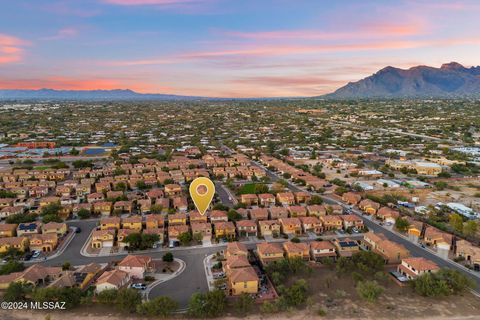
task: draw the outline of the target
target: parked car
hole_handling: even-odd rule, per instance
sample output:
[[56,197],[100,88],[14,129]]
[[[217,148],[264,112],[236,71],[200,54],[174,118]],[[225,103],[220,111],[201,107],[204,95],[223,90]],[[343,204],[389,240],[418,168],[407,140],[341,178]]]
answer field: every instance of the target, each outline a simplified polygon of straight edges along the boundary
[[142,283],[135,283],[131,285],[131,289],[132,288],[139,290],[145,290],[147,288],[146,284]]
[[80,227],[76,227],[75,232],[76,233],[81,233],[81,228]]
[[41,253],[41,252],[36,250],[34,251],[33,252],[31,258],[35,258],[34,259],[39,257]]

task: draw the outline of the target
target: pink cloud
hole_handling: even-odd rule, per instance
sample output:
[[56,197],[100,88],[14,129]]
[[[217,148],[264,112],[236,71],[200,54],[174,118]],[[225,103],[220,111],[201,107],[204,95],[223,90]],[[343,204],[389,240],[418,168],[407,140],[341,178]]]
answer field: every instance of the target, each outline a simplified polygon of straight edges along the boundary
[[16,37],[4,34],[0,34],[0,64],[4,64],[18,62],[22,60],[23,56],[23,46],[28,45],[28,42]]
[[124,81],[114,78],[107,78],[85,77],[76,78],[74,77],[50,76],[50,77],[27,79],[18,79],[0,80],[0,88],[5,89],[16,89],[20,88],[25,89],[32,89],[32,90],[44,88],[50,88],[60,90],[91,90],[100,89],[109,90],[123,88],[129,88],[136,91],[143,92],[147,92],[153,89],[148,83]]

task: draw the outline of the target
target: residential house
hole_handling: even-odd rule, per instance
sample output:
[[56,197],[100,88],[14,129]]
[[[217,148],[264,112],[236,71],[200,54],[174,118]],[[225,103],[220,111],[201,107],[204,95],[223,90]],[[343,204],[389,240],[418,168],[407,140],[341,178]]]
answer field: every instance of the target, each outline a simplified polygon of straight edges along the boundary
[[309,232],[317,234],[320,234],[323,230],[322,224],[320,220],[316,217],[314,216],[310,216],[308,217],[301,217],[299,218],[302,224],[302,228],[304,233],[309,233]]
[[424,274],[437,272],[440,269],[438,265],[431,261],[423,257],[410,257],[408,258],[403,258],[397,268],[397,271],[407,278],[407,279],[412,280]]
[[259,204],[266,207],[275,206],[276,200],[275,201],[275,196],[272,194],[267,193],[263,194],[258,194]]
[[241,197],[240,202],[248,206],[253,205],[257,205],[259,201],[257,195],[255,194],[242,194]]
[[33,221],[35,222],[21,223],[19,224],[17,228],[16,233],[18,237],[23,236],[27,236],[41,233],[41,229],[42,223],[37,221]]
[[236,230],[235,226],[232,222],[228,222],[220,221],[222,222],[218,222],[214,223],[215,236],[217,239],[222,238],[227,238],[234,239],[236,234]]
[[142,223],[142,217],[138,215],[134,215],[134,216],[127,217],[122,219],[121,222],[123,230],[124,229],[130,229],[135,230],[138,232],[140,232],[141,231],[143,226]]
[[436,228],[431,226],[427,226],[424,233],[424,240],[425,244],[446,252],[449,252],[451,248],[453,239],[453,235],[449,233],[440,230]]
[[280,235],[281,229],[281,225],[278,220],[261,220],[263,221],[258,221],[260,235],[264,237],[268,236],[277,237]]
[[92,233],[91,247],[95,249],[108,248],[109,248],[113,247],[115,238],[115,229],[106,229],[102,230],[94,230]]
[[289,216],[288,210],[284,207],[272,207],[270,208],[269,209],[270,213],[270,217],[273,221],[273,219],[288,218]]
[[55,234],[61,237],[67,233],[68,229],[67,224],[65,223],[50,222],[48,223],[43,225],[42,228],[42,233],[45,234]]
[[225,253],[225,257],[227,258],[231,256],[241,255],[248,256],[248,250],[245,244],[235,241],[236,242],[231,242],[227,243],[227,247]]
[[311,196],[308,192],[300,191],[301,192],[296,192],[294,193],[295,199],[297,203],[306,203],[310,201],[311,200]]
[[342,229],[343,225],[343,221],[341,217],[342,216],[331,215],[327,215],[325,216],[321,216],[320,219],[321,223],[322,221],[323,229],[324,231],[337,230]]
[[214,210],[210,212],[210,220],[212,223],[219,222],[226,222],[228,221],[228,217],[227,212],[219,210]]
[[336,249],[336,248],[331,242],[327,241],[314,241],[310,242],[310,252],[312,260],[319,262],[320,262],[324,259],[327,258],[335,260],[337,256]]
[[335,238],[332,242],[336,248],[337,252],[340,257],[350,257],[357,252],[359,252],[360,248],[357,241],[347,238]]
[[364,227],[364,224],[363,219],[355,215],[342,215],[340,216],[343,221],[343,227],[346,231],[347,230],[354,227],[360,229]]
[[306,207],[300,206],[288,206],[287,209],[289,212],[291,217],[306,217],[307,215],[307,211]]
[[129,283],[131,279],[128,273],[118,269],[113,270],[104,272],[97,280],[96,283],[96,293],[99,293],[105,290],[112,289],[117,290],[126,287]]
[[129,255],[123,259],[118,265],[118,269],[127,273],[128,273],[131,278],[142,279],[142,281],[146,273],[154,270],[154,265],[151,257],[143,255]]
[[302,234],[302,226],[301,221],[297,218],[280,218],[279,221],[281,225],[281,232],[287,235],[298,235]]
[[480,247],[476,246],[475,246],[471,243],[465,240],[459,240],[457,241],[456,242],[456,247],[455,256],[456,258],[463,257],[465,260],[466,264],[472,266],[475,270],[479,271],[480,269]]
[[121,223],[121,219],[118,217],[110,217],[106,218],[102,218],[100,221],[100,228],[101,230],[112,229],[120,229]]
[[360,202],[362,198],[360,194],[359,193],[351,192],[347,192],[342,195],[342,200],[346,202],[351,205],[356,205]]
[[366,213],[371,215],[375,215],[376,213],[380,208],[380,204],[369,199],[365,199],[361,201],[360,201],[358,205],[359,208]]
[[310,252],[309,245],[306,243],[296,243],[289,241],[283,243],[283,247],[285,252],[286,257],[291,259],[294,258],[300,258],[308,261],[310,258]]
[[57,234],[53,233],[48,233],[50,234],[36,234],[29,237],[30,243],[29,241],[29,246],[30,250],[35,250],[43,252],[50,252],[54,251],[58,244],[58,239]]
[[376,216],[377,218],[387,223],[395,224],[396,220],[400,215],[398,211],[388,207],[382,207],[377,211]]
[[21,252],[25,252],[29,245],[29,239],[26,237],[10,237],[6,238],[0,238],[0,253],[4,253],[8,251],[10,249],[15,249]]
[[[190,224],[197,223],[207,223],[208,219],[207,215],[203,214],[202,214],[196,210],[189,212],[189,218]],[[227,220],[228,222],[228,217]]]
[[207,222],[193,222],[195,223],[191,223],[192,234],[195,238],[195,234],[201,234],[203,238],[202,237],[202,241],[207,241],[212,239],[212,224]]
[[163,228],[165,224],[165,215],[161,214],[150,214],[145,216],[145,221],[146,227],[147,229],[152,228]]
[[16,234],[17,224],[0,224],[0,238],[9,237],[14,237]]
[[326,215],[326,210],[325,206],[321,205],[310,205],[306,207],[306,208],[308,212],[309,216],[314,216],[318,217]]
[[277,194],[277,199],[280,204],[284,206],[290,206],[295,204],[295,197],[293,193],[291,192],[282,192]]
[[265,208],[256,208],[254,209],[250,209],[250,217],[252,220],[259,221],[264,220],[268,220],[269,211]]
[[256,272],[250,265],[249,267],[233,269],[228,276],[228,286],[230,295],[238,296],[245,293],[248,294],[256,294],[258,291],[259,282],[259,278]]
[[168,222],[169,226],[180,225],[186,225],[187,221],[187,217],[185,213],[176,213],[174,214],[169,214],[167,218],[168,218]]
[[251,220],[240,220],[236,222],[236,226],[238,231],[239,236],[244,236],[248,237],[253,236],[257,237],[257,225],[255,221]]
[[169,196],[174,196],[181,195],[182,191],[181,186],[178,184],[168,184],[166,185],[165,186],[165,194]]
[[104,216],[108,216],[110,215],[112,211],[112,207],[113,207],[111,202],[104,201],[100,201],[98,202],[94,202],[93,205],[93,212],[97,214],[100,214]]
[[168,236],[170,241],[179,241],[179,239],[178,239],[180,235],[185,233],[189,233],[189,228],[188,226],[183,224],[178,224],[180,225],[169,225],[168,230]]
[[284,259],[284,251],[282,246],[278,243],[273,243],[263,242],[257,244],[257,255],[261,263],[264,267],[273,262],[279,261],[283,259]]

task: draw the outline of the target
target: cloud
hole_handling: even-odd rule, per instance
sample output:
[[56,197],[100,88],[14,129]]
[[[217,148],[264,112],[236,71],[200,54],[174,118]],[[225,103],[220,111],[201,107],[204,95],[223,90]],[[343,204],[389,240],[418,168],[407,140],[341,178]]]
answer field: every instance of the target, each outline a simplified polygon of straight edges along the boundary
[[76,36],[77,34],[78,36],[79,30],[76,28],[71,27],[68,27],[58,30],[56,34],[51,36],[40,38],[43,40],[55,40],[68,39]]
[[4,64],[18,62],[22,60],[23,56],[23,51],[24,53],[23,47],[29,44],[28,42],[16,37],[4,34],[0,34],[0,64]]
[[177,5],[194,4],[198,4],[210,2],[209,0],[103,0],[103,2],[116,5],[129,6],[164,6]]
[[126,88],[141,92],[148,92],[153,88],[148,84],[133,80],[128,79],[91,77],[75,77],[53,76],[48,77],[36,78],[2,79],[0,79],[0,88],[5,89],[27,89],[34,90],[44,88],[48,88],[60,90],[94,90],[99,89],[108,90]]

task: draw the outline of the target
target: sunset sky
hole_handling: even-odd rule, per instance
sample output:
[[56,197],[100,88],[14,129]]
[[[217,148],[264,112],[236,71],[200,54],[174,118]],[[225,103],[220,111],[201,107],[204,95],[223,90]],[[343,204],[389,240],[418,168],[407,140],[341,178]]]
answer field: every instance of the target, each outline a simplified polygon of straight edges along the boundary
[[467,66],[480,65],[480,1],[371,0],[94,0],[0,0],[0,89],[108,89],[127,88],[140,92],[226,97],[312,96],[330,92],[350,81],[356,81],[388,65],[404,68],[421,64],[439,66],[444,62],[456,61]]

